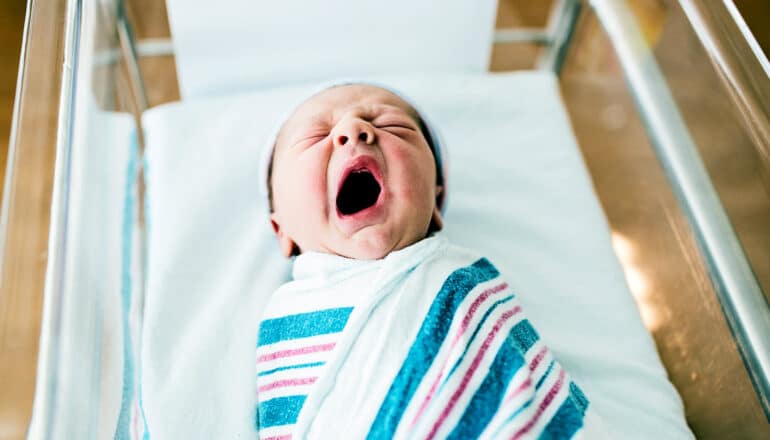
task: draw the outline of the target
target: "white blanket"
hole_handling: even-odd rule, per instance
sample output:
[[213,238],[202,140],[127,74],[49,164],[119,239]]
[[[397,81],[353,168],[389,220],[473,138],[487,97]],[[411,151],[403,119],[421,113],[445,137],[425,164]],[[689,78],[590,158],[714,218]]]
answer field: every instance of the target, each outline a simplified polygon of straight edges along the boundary
[[258,399],[257,426],[261,439],[294,438],[360,438],[379,439],[402,438],[515,438],[606,438],[586,396],[552,355],[523,311],[514,288],[487,259],[448,243],[441,235],[424,239],[381,260],[360,261],[327,254],[311,253],[300,255],[295,262],[293,281],[282,286],[270,299],[259,330],[257,369]]

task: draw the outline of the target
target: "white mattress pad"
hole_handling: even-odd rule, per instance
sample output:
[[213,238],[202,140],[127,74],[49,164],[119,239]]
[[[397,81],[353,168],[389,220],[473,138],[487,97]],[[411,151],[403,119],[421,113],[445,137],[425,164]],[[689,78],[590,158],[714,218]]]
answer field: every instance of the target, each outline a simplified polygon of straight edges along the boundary
[[292,82],[329,79],[339,75],[389,74],[411,72],[485,72],[489,63],[498,0],[336,0],[312,1],[219,0],[214,8],[208,0],[167,0],[167,5],[181,92],[184,99],[218,96],[257,87],[284,85]]

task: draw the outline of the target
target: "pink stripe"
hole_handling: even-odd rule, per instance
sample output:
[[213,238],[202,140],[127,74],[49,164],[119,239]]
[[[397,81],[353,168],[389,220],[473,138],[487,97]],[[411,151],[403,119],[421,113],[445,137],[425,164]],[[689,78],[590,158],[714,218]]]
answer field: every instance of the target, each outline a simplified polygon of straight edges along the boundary
[[[504,290],[509,286],[504,281],[502,284],[486,290],[474,300],[460,325],[460,328],[450,347],[449,353],[451,353],[460,339],[467,329],[473,316],[483,302],[493,294],[497,293]],[[428,404],[431,400],[439,383],[443,377],[444,369],[442,368],[439,373],[411,423],[411,427],[414,427],[425,410]]]
[[292,437],[291,433],[287,435],[273,436],[262,439],[263,440],[290,440]]
[[443,369],[436,378],[424,400],[421,405],[417,413],[413,419],[411,425],[412,429],[415,426],[419,419],[422,415],[428,404],[431,401],[437,387],[443,375]]
[[317,380],[317,377],[310,377],[306,378],[291,379],[279,380],[262,386],[258,388],[258,392],[263,392],[271,390],[276,388],[280,388],[288,386],[296,386],[312,384]]
[[279,351],[260,356],[258,357],[257,362],[263,362],[270,361],[275,359],[305,354],[327,351],[332,350],[335,345],[334,341],[333,343],[322,344],[304,347],[296,349],[291,349]]
[[529,368],[530,371],[534,371],[545,356],[547,352],[547,347],[543,347],[533,360],[531,362]]
[[519,387],[512,391],[506,399],[505,398],[504,404],[506,404],[516,397],[523,391],[529,387],[531,386],[532,382],[530,377],[528,377]]
[[468,370],[464,376],[458,388],[452,396],[433,427],[427,438],[433,439],[441,425],[446,419],[466,388],[490,345],[506,320],[521,311],[521,307],[517,306],[516,307],[504,313],[498,320],[493,328],[488,335],[471,364]]
[[532,419],[520,430],[511,439],[516,440],[520,438],[530,430],[536,423],[542,414],[544,412],[560,390],[564,381],[565,375],[563,368],[560,372],[558,380],[553,386],[540,404],[536,413]]
[[485,291],[475,299],[464,318],[461,325],[460,329],[453,342],[452,347],[456,344],[467,329],[473,316],[481,304],[489,297],[493,294],[498,293],[508,287],[507,283],[503,282],[503,283]]

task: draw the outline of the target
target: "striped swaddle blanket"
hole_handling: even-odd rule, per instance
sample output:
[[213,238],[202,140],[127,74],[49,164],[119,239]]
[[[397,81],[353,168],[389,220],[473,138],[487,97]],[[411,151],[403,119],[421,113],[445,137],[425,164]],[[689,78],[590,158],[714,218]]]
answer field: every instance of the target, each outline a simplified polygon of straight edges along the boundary
[[378,261],[356,262],[328,255],[304,254],[295,261],[294,279],[274,294],[260,325],[257,352],[257,397],[256,426],[261,439],[318,438],[457,438],[526,438],[569,439],[585,433],[588,400],[547,348],[524,313],[513,290],[490,262],[434,236]]
[[345,307],[297,314],[264,320],[260,325],[257,365],[257,391],[260,403],[258,409],[260,436],[264,439],[287,439],[291,437],[291,429],[308,394],[319,377],[324,371],[326,363],[336,344],[337,338],[344,327],[353,307]]

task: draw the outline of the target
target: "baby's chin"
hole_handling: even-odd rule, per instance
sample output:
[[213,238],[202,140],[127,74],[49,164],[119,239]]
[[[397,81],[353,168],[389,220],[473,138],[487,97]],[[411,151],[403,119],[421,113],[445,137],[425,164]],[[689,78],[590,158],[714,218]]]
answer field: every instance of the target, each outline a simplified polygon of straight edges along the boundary
[[370,231],[362,230],[345,242],[336,253],[343,256],[354,259],[373,260],[382,259],[392,252],[397,251],[417,242],[424,237],[413,237],[402,235],[394,237],[388,234],[384,234],[379,231],[374,230]]

